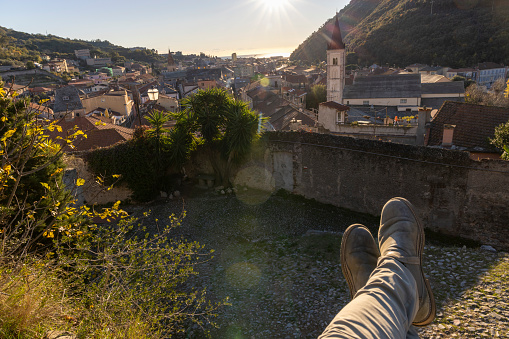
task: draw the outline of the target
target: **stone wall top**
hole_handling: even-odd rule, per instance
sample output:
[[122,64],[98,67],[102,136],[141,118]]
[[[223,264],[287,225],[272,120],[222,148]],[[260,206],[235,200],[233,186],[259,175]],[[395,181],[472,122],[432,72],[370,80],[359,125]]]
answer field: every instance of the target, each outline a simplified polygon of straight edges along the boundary
[[367,154],[371,152],[377,155],[382,155],[400,158],[406,158],[443,164],[450,164],[466,166],[470,166],[474,165],[475,161],[471,160],[468,152],[420,146],[414,146],[374,140],[359,139],[350,137],[338,136],[327,134],[310,133],[300,132],[266,132],[265,134],[270,142],[274,142],[281,141],[289,143],[297,143],[314,145],[361,152]]

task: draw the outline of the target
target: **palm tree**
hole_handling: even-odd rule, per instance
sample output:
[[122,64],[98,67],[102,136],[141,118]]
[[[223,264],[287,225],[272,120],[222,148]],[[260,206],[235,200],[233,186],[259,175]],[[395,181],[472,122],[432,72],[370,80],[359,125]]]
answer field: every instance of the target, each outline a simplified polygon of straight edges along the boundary
[[216,182],[226,186],[230,184],[230,178],[233,168],[242,162],[249,153],[251,144],[258,136],[258,116],[244,102],[235,100],[225,90],[215,88],[199,92],[183,100],[182,104],[183,110],[176,125],[186,124],[192,132],[200,134],[211,164],[215,172]]
[[251,149],[251,145],[260,135],[257,133],[259,121],[258,116],[250,110],[246,103],[241,101],[233,101],[227,109],[226,114],[226,124],[221,145],[221,154],[226,162],[222,180],[229,179],[233,166],[238,165],[245,160]]
[[159,171],[161,168],[161,145],[163,144],[163,140],[164,136],[167,131],[164,127],[165,123],[170,120],[170,116],[160,111],[153,111],[146,118],[152,127],[147,132],[149,137],[154,140],[155,145],[156,149],[156,155],[157,167]]

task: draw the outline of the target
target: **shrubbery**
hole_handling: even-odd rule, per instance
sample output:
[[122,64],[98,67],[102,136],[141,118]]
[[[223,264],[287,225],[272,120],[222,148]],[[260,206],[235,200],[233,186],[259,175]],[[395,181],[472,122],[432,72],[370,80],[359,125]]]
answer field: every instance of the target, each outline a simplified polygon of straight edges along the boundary
[[[185,288],[186,280],[195,273],[194,266],[211,255],[201,245],[171,238],[171,231],[181,223],[179,218],[171,217],[165,222],[156,221],[148,230],[138,219],[130,217],[119,208],[120,201],[109,208],[97,209],[93,207],[75,205],[73,191],[76,186],[86,185],[83,179],[77,179],[72,187],[66,187],[61,179],[64,171],[61,147],[51,142],[47,136],[48,130],[60,128],[53,122],[36,120],[35,114],[28,110],[26,101],[16,101],[11,93],[0,90],[0,155],[2,160],[0,177],[0,338],[41,338],[49,329],[68,329],[82,338],[149,338],[168,337],[185,329],[184,324],[193,322],[204,325],[210,322],[215,310],[226,302],[206,303],[205,291]],[[141,137],[134,144],[132,160],[136,160],[137,152],[146,152],[147,159],[153,158],[154,143]],[[64,143],[72,145],[72,140],[83,132],[74,129]],[[158,173],[141,168],[138,179]],[[109,223],[98,226],[92,222],[97,219],[105,220]]]
[[180,174],[192,151],[199,145],[205,148],[210,163],[215,173],[217,183],[227,186],[236,167],[245,160],[253,144],[259,138],[258,127],[262,122],[257,114],[250,110],[245,103],[234,99],[221,89],[203,90],[182,101],[183,110],[172,117],[177,120],[176,125],[170,130],[163,129],[163,125],[169,117],[160,112],[153,112],[148,118],[152,125],[150,129],[138,129],[131,141],[112,147],[93,151],[86,157],[90,167],[98,176],[110,177],[114,174],[120,174],[123,181],[134,191],[133,198],[139,201],[147,201],[160,191],[169,191],[173,185],[172,178]]
[[492,144],[498,148],[503,151],[501,158],[505,160],[509,160],[509,122],[500,125],[495,128],[495,134],[494,138],[490,140],[491,144]]

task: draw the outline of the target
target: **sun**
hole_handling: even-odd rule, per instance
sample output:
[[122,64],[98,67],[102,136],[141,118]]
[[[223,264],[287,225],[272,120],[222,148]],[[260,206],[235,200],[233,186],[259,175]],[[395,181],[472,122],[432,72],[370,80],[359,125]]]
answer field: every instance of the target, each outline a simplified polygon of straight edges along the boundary
[[255,18],[255,22],[252,26],[259,30],[262,30],[266,33],[270,32],[274,35],[276,31],[282,31],[283,27],[293,26],[293,21],[299,14],[294,5],[299,2],[304,2],[308,0],[248,0],[242,5],[250,8],[250,12],[254,14]]
[[283,10],[289,6],[290,4],[290,0],[260,0],[263,4],[266,10],[273,11],[279,11]]

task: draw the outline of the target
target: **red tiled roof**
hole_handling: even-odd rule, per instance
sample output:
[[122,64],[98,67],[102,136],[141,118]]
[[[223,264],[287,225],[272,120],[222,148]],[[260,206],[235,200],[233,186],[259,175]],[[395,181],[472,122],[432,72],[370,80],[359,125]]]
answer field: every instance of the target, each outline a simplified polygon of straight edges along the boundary
[[29,92],[34,93],[41,93],[53,91],[53,89],[52,88],[42,87],[35,87],[33,88],[28,88]]
[[479,63],[478,66],[479,70],[494,69],[501,68],[505,67],[503,66],[493,62],[482,62],[484,63]]
[[453,133],[453,145],[471,150],[475,148],[487,150],[495,150],[489,143],[489,138],[493,138],[495,127],[509,120],[509,108],[477,105],[459,102],[446,101],[442,106],[432,121],[429,137],[428,146],[438,146],[442,144],[443,132],[444,124],[454,125],[456,126]]
[[303,83],[307,83],[308,80],[307,80],[306,76],[302,75],[295,75],[289,74],[284,76],[285,80],[286,81],[290,83],[297,84]]
[[30,111],[35,112],[44,113],[48,113],[48,115],[53,115],[53,110],[50,108],[46,106],[44,106],[31,102],[30,102],[28,106]]
[[466,68],[452,69],[453,68],[447,70],[449,71],[446,72],[471,72],[476,71],[472,68]]
[[295,95],[298,97],[302,96],[307,94],[308,93],[304,90],[300,90],[296,89],[298,90],[294,90]]
[[325,102],[318,104],[328,107],[333,108],[339,111],[346,111],[350,110],[350,107],[345,105],[343,105],[334,101],[327,101],[329,102]]
[[[90,150],[96,148],[105,147],[124,141],[129,140],[133,137],[134,130],[108,123],[101,122],[100,120],[93,117],[77,117],[71,120],[67,120],[63,119],[57,123],[62,127],[63,132],[59,133],[56,129],[52,132],[49,133],[50,138],[58,142],[62,141],[55,138],[58,136],[65,137],[69,134],[74,133],[73,129],[75,126],[86,134],[87,138],[79,137],[74,143],[75,149],[68,149],[68,151],[81,151]],[[100,124],[96,126],[96,122],[100,122]]]

